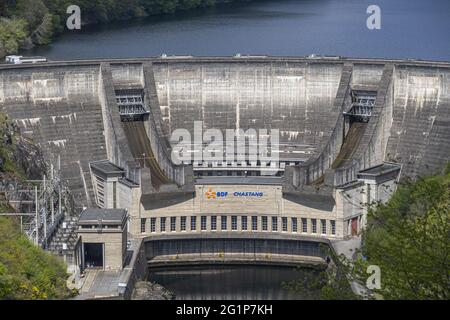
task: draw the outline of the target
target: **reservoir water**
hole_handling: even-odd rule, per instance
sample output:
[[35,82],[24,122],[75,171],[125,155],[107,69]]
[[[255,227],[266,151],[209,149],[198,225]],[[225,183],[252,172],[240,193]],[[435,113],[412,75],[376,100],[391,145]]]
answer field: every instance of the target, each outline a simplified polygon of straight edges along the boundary
[[[238,53],[244,54],[283,55],[293,56],[313,54],[387,58],[412,58],[450,61],[450,0],[287,0],[267,1],[261,0],[243,4],[223,4],[214,8],[202,9],[161,17],[153,17],[96,26],[83,27],[81,31],[69,31],[60,36],[50,45],[25,52],[25,54],[42,55],[54,60],[73,59],[153,56],[162,54],[175,55],[232,55]],[[366,11],[370,4],[377,4],[381,10],[381,30],[369,30],[366,25],[366,21],[369,16]]]
[[[289,267],[247,266],[212,266],[208,267],[156,271],[152,269],[149,273],[148,280],[153,282],[157,282],[174,293],[177,300],[224,300],[228,299],[239,300],[264,300],[313,299],[317,297],[317,293],[312,292],[304,293],[294,292],[287,289],[283,283],[299,279],[300,274],[295,268]],[[316,272],[318,271],[308,270],[305,272]]]

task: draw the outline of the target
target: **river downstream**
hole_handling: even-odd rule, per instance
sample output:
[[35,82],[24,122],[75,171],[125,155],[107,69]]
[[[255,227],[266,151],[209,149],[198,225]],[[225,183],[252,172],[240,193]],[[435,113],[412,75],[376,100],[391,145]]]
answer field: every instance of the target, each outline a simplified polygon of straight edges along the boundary
[[[296,292],[286,289],[284,283],[298,279],[300,275],[296,269],[291,267],[243,266],[215,266],[213,267],[188,268],[172,270],[151,270],[148,277],[149,281],[156,282],[172,292],[177,300],[225,300],[229,299],[236,300],[293,300],[316,299],[318,294],[312,291],[307,294]],[[312,270],[307,272],[316,272]]]

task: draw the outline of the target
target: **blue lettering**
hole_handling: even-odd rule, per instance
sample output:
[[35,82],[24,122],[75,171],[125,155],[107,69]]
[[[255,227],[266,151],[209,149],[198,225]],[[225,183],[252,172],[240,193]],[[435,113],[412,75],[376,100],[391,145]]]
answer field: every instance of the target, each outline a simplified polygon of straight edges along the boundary
[[238,197],[263,197],[263,192],[235,192],[234,191],[233,196]]

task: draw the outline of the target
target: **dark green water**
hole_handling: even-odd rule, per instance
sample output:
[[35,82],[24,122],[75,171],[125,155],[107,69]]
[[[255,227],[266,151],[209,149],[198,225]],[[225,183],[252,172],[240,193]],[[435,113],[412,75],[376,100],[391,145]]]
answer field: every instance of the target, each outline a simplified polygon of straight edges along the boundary
[[[318,296],[313,291],[306,294],[295,293],[284,288],[283,283],[298,279],[300,275],[296,269],[288,267],[244,266],[211,266],[207,267],[158,271],[153,270],[149,274],[148,281],[157,282],[174,293],[177,300],[223,300],[227,299],[240,300],[263,300],[312,299]],[[316,272],[311,269],[310,272]]]
[[[361,57],[404,58],[415,58],[437,60],[450,60],[450,0],[291,0],[263,1],[259,0],[249,4],[235,4],[221,5],[215,8],[185,12],[165,17],[141,19],[91,27],[85,27],[80,31],[69,31],[57,39],[50,45],[25,53],[43,55],[54,60],[85,58],[126,57],[137,57],[159,55],[163,53],[182,55],[232,55],[237,53],[246,54],[293,55],[293,56],[315,54]],[[371,3],[381,7],[381,30],[369,30],[366,26],[367,15],[366,10]]]

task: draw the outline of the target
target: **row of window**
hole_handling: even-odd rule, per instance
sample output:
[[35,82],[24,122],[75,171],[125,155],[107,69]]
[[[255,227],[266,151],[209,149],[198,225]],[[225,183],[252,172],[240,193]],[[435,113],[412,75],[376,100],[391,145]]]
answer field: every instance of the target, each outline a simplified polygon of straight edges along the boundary
[[[150,220],[150,233],[163,232],[173,232],[177,231],[177,219],[179,219],[179,230],[182,231],[191,231],[197,231],[198,219],[199,225],[201,231],[215,231],[219,230],[224,231],[238,231],[238,219],[240,219],[240,231],[267,231],[278,232],[280,227],[278,217],[261,216],[261,228],[258,230],[258,216],[237,216],[233,215],[231,218],[231,228],[229,228],[229,221],[228,216],[190,216],[189,223],[186,216],[176,217],[152,217],[148,219],[145,218],[141,219],[141,233],[147,232],[147,220]],[[336,235],[336,224],[335,220],[299,218],[295,217],[281,217],[281,232],[288,232],[290,222],[290,231],[294,233],[300,232],[305,233],[319,234],[328,235]],[[157,219],[159,219],[159,225],[157,230]],[[310,228],[308,231],[308,219]],[[209,219],[209,230],[208,227],[208,217]]]

